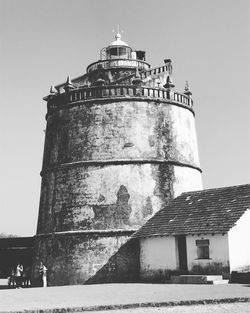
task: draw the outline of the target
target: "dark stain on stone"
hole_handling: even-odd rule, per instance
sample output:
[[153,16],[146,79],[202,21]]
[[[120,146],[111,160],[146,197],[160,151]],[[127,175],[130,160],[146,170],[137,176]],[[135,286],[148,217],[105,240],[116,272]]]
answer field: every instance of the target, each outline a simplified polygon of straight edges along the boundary
[[154,191],[154,195],[160,198],[162,202],[163,205],[168,204],[171,199],[172,199],[174,194],[172,182],[174,181],[174,168],[172,165],[164,164],[160,164],[156,167],[153,167],[152,171],[156,184]]
[[103,202],[105,199],[105,197],[101,194],[100,193],[98,200],[98,202]]
[[124,228],[125,225],[129,225],[129,218],[132,210],[129,204],[129,200],[130,196],[127,189],[124,185],[121,185],[117,193],[117,198],[116,203],[110,204],[106,204],[92,205],[95,216],[94,217],[94,229],[106,229],[107,227],[111,228]]
[[133,143],[129,142],[128,142],[124,144],[123,148],[133,147],[135,145]]
[[124,185],[121,185],[117,193],[116,210],[115,215],[116,213],[116,220],[124,224],[129,224],[129,218],[132,210],[129,204],[129,200],[130,196],[127,189]]
[[148,196],[146,200],[146,203],[142,210],[142,214],[144,219],[153,214],[152,202],[150,197]]
[[66,206],[58,215],[60,219],[60,225],[59,223],[60,229],[58,230],[62,231],[77,230],[88,230],[93,228],[93,219],[89,217],[84,219],[78,218],[83,210],[84,209],[80,206]]
[[107,226],[112,229],[113,228],[115,227],[114,213],[115,211],[115,205],[113,204],[109,205],[102,204],[98,205],[92,205],[95,216],[94,217],[94,226],[93,224],[94,229],[105,229],[108,227]]
[[151,135],[147,138],[149,138],[149,143],[150,147],[154,147],[155,145],[155,135]]

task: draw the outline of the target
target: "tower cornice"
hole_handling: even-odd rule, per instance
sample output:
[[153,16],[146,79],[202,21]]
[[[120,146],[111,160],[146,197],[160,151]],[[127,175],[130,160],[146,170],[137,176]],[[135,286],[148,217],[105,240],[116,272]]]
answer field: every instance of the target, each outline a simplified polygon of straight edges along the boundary
[[128,165],[128,164],[132,165],[141,164],[161,164],[177,166],[190,168],[199,171],[201,174],[202,172],[201,168],[192,164],[183,162],[179,162],[174,160],[168,160],[152,158],[148,159],[144,158],[142,159],[124,159],[102,160],[89,160],[58,164],[49,167],[42,170],[40,174],[42,176],[47,173],[70,168],[77,167],[104,166]]
[[67,93],[59,94],[55,97],[48,99],[48,115],[58,110],[68,107],[76,106],[85,103],[97,102],[114,101],[131,101],[134,99],[137,101],[155,101],[159,102],[168,103],[174,105],[180,106],[189,110],[194,114],[193,107],[193,100],[188,97],[187,95],[176,92],[171,93],[164,88],[153,88],[141,86],[127,85],[105,85],[103,86],[83,87],[72,90]]

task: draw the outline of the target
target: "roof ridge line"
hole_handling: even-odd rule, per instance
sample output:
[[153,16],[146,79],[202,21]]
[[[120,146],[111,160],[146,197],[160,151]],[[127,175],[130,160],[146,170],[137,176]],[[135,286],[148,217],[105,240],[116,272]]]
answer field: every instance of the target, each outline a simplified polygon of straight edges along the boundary
[[176,198],[185,194],[189,194],[198,193],[209,191],[216,190],[228,189],[232,189],[238,187],[238,188],[241,187],[249,186],[250,188],[250,184],[242,184],[240,185],[229,186],[221,187],[208,188],[200,190],[187,191],[183,192],[178,196],[175,198],[173,199],[177,199]]

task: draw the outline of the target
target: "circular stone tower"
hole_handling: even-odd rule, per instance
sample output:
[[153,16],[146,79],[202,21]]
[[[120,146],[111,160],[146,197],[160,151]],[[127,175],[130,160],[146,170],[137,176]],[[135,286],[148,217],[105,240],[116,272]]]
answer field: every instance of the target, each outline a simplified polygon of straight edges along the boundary
[[145,61],[145,52],[133,49],[121,40],[121,35],[117,34],[115,40],[109,46],[101,49],[100,60],[89,65],[85,74],[72,80],[68,77],[66,84],[51,87],[50,94],[43,99],[47,101],[47,123],[43,163],[41,193],[37,233],[35,237],[33,278],[37,277],[37,268],[41,259],[48,267],[49,285],[73,284],[83,283],[97,272],[120,247],[128,240],[129,236],[165,205],[172,198],[185,191],[197,190],[202,188],[198,156],[193,106],[190,90],[187,85],[183,93],[175,92],[172,80],[172,64],[170,59],[165,60],[162,66],[152,68]]

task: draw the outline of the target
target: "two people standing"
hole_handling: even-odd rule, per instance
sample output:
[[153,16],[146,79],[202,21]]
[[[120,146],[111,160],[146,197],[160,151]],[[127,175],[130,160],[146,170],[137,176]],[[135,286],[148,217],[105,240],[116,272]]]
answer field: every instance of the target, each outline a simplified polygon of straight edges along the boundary
[[[24,270],[23,264],[19,263],[18,263],[16,267],[12,269],[10,276],[8,278],[8,287],[11,288],[12,286],[18,288],[22,288],[22,286],[23,286],[27,287],[31,285],[31,269],[32,268],[28,267]],[[45,287],[47,287],[47,269],[43,262],[40,262],[39,269],[39,285]]]
[[31,270],[28,266],[24,268],[24,266],[20,263],[18,263],[16,267],[12,268],[10,275],[8,278],[8,286],[9,288],[14,287],[18,288],[27,287],[31,285]]

